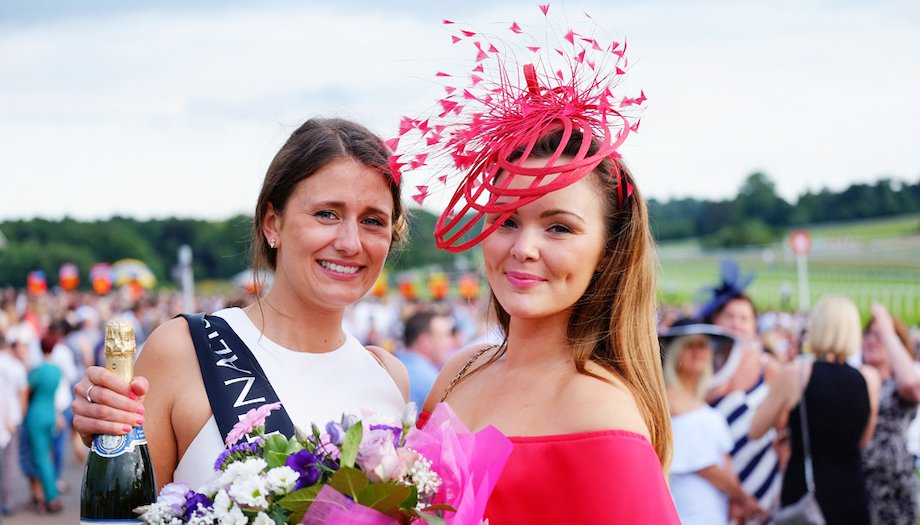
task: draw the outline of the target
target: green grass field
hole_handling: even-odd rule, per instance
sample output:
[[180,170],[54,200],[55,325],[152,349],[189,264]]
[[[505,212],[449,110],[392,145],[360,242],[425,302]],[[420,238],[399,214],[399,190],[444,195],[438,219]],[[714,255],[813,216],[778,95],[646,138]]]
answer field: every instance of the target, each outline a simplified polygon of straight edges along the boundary
[[[813,240],[811,252],[807,258],[808,276],[808,302],[813,305],[824,294],[848,295],[857,305],[865,319],[869,313],[869,308],[874,301],[884,304],[895,314],[914,326],[920,325],[920,216],[914,215],[882,220],[863,221],[846,224],[832,224],[806,228]],[[796,259],[785,240],[772,245],[753,249],[725,251],[703,251],[693,242],[665,243],[659,247],[661,270],[659,277],[659,293],[663,302],[672,304],[697,305],[706,299],[705,287],[718,284],[720,260],[727,257],[735,258],[744,273],[754,273],[756,277],[748,290],[761,309],[799,309],[800,293]]]

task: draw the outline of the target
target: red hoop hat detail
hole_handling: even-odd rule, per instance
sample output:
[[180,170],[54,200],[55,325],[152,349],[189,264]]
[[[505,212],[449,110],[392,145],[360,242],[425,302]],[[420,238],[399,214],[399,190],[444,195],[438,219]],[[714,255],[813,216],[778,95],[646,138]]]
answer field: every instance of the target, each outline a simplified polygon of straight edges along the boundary
[[[633,121],[618,109],[644,104],[644,92],[635,98],[624,97],[617,104],[611,91],[626,68],[625,47],[616,42],[607,47],[570,29],[564,34],[570,53],[556,47],[552,50],[566,61],[567,75],[560,69],[550,72],[551,55],[536,61],[543,73],[531,62],[519,69],[514,63],[507,66],[497,48],[480,33],[463,29],[451,37],[454,42],[475,38],[476,59],[466,87],[445,86],[446,97],[438,101],[441,111],[438,115],[422,120],[402,118],[399,138],[417,129],[427,145],[434,149],[422,154],[401,153],[392,157],[389,163],[396,177],[431,164],[427,161],[449,153],[454,168],[465,171],[435,228],[437,247],[453,252],[465,250],[477,244],[496,229],[519,208],[550,192],[566,187],[590,173],[606,158],[619,158],[617,151],[631,131],[637,131],[639,120]],[[538,140],[548,133],[562,131],[560,145],[543,167],[523,167]],[[616,185],[620,203],[632,193],[615,163],[610,182]],[[486,213],[500,215],[491,225],[471,237],[470,231]],[[574,135],[580,135],[581,143],[575,156],[563,156],[563,150]],[[420,205],[435,186],[417,186],[419,193],[413,197]],[[530,179],[524,187],[510,188],[510,182],[518,176]],[[524,32],[515,21],[508,30],[516,36]],[[509,71],[520,71],[517,84],[511,81]],[[527,46],[528,52],[539,53],[540,46]],[[446,184],[448,176],[440,175],[437,184]],[[494,73],[498,80],[490,81],[486,73]],[[590,153],[592,138],[599,147]],[[451,77],[448,73],[438,72],[436,77]],[[396,150],[398,138],[389,142]],[[548,5],[539,8],[547,15]]]

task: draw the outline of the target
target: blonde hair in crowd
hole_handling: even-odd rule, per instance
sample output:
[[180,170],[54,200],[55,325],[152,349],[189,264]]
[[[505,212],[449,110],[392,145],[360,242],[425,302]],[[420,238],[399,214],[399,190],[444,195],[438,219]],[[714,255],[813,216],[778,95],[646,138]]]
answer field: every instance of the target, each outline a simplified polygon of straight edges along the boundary
[[[685,345],[693,340],[701,338],[704,339],[706,346],[712,350],[712,346],[707,336],[702,334],[689,334],[675,338],[670,344],[665,351],[663,366],[663,373],[665,384],[668,386],[681,384],[678,377],[678,370],[681,356],[685,350]],[[694,393],[698,398],[703,399],[708,387],[709,381],[713,374],[713,368],[711,360],[701,376],[698,380]]]
[[830,295],[822,298],[816,305],[811,315],[807,336],[807,340],[810,350],[817,358],[829,354],[833,355],[838,359],[845,359],[852,355],[859,349],[862,338],[860,319],[857,307],[850,299],[840,296]]

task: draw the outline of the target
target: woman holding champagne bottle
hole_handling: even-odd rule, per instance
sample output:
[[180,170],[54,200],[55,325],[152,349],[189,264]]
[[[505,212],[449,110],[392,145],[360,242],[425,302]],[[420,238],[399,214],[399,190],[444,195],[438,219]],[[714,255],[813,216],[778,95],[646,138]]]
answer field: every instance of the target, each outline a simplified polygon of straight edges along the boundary
[[[228,408],[245,411],[277,394],[293,424],[303,429],[363,409],[399,417],[408,396],[408,374],[399,360],[380,348],[363,346],[341,328],[345,309],[365,295],[378,277],[393,243],[405,232],[405,218],[399,196],[400,188],[387,165],[389,153],[382,140],[360,125],[340,119],[310,119],[296,130],[277,154],[267,171],[255,211],[253,237],[254,272],[270,268],[275,276],[272,288],[251,307],[224,309],[204,319],[204,330],[178,318],[163,324],[152,333],[136,363],[136,377],[129,384],[99,366],[88,369],[85,378],[75,386],[74,425],[87,443],[94,434],[126,434],[132,427],[144,425],[159,487],[176,480],[197,488],[213,474],[212,462],[223,449],[225,433],[214,417]],[[214,374],[203,369],[201,346],[194,343],[195,337],[206,329],[212,338],[229,347],[213,351],[216,372],[255,373],[227,380],[216,387],[233,390],[226,407],[215,405],[210,385]],[[236,357],[251,352],[252,362],[245,366]],[[261,387],[252,386],[264,377],[268,382]],[[210,330],[224,327],[219,338]]]

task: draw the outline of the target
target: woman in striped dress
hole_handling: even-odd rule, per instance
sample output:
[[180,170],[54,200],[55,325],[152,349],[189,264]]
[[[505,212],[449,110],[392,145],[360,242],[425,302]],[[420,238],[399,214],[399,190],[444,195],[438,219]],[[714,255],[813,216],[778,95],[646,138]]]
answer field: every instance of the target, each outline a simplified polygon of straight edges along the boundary
[[771,429],[758,439],[749,439],[748,434],[754,412],[766,397],[769,391],[768,385],[780,368],[775,359],[764,351],[757,335],[756,322],[756,309],[751,299],[735,287],[734,293],[717,296],[704,320],[733,332],[744,340],[742,355],[737,369],[728,381],[708,394],[707,401],[727,419],[732,438],[731,461],[745,491],[756,498],[762,507],[769,511],[776,507],[781,482],[779,457],[774,445],[777,437],[776,429]]

